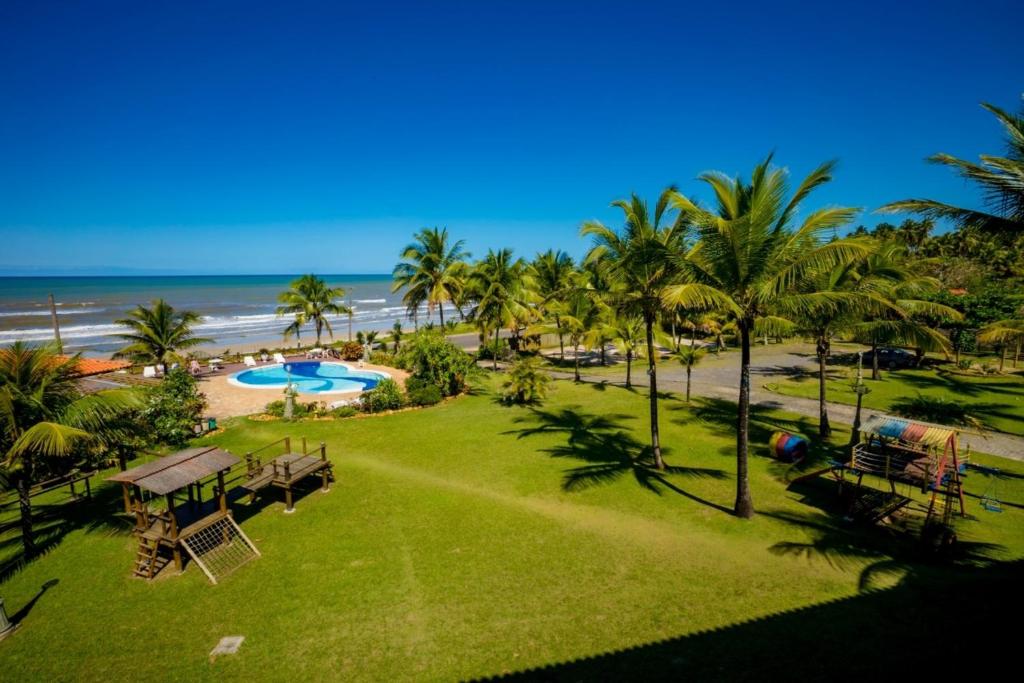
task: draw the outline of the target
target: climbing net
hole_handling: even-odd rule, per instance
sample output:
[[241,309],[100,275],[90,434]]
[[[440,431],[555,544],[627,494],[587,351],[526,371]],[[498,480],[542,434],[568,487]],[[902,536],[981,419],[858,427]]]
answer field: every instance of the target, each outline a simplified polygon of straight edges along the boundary
[[190,556],[214,584],[222,578],[247,562],[259,556],[259,552],[251,541],[241,530],[230,516],[225,516],[182,539],[182,543]]

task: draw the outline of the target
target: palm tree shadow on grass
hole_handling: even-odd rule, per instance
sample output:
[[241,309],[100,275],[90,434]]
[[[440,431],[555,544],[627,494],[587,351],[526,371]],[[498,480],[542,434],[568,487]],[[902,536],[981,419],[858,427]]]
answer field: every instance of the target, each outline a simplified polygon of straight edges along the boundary
[[799,527],[812,538],[808,541],[784,541],[773,544],[768,550],[773,554],[810,560],[819,559],[842,571],[859,570],[858,589],[867,590],[877,587],[876,582],[884,577],[899,576],[898,583],[920,579],[933,572],[944,568],[968,572],[999,563],[993,555],[1004,550],[1003,546],[989,543],[958,541],[942,553],[928,549],[920,538],[921,520],[911,521],[903,526],[842,527],[831,523],[832,518],[811,513],[805,514],[780,511],[763,511],[759,514]]
[[672,481],[670,477],[725,479],[725,471],[712,468],[669,466],[660,471],[655,467],[652,449],[640,442],[621,426],[621,422],[636,418],[625,414],[594,415],[580,412],[578,405],[553,411],[531,409],[528,415],[514,420],[525,427],[514,431],[518,439],[546,435],[565,435],[565,443],[542,449],[552,457],[575,459],[586,463],[566,471],[562,483],[563,491],[578,491],[630,477],[642,488],[657,495],[670,491],[706,506],[730,514],[731,509],[700,497],[687,491]]

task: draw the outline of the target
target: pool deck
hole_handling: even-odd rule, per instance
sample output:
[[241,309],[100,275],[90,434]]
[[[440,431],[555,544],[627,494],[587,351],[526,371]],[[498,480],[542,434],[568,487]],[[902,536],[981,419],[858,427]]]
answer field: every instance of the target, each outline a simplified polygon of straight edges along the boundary
[[[247,367],[241,363],[227,364],[219,370],[198,376],[200,390],[207,398],[209,404],[206,414],[220,419],[258,413],[262,412],[266,404],[283,398],[283,391],[280,387],[270,388],[251,388],[234,385],[227,381],[230,375]],[[360,366],[358,362],[329,360],[325,362],[339,362],[363,370],[371,370],[385,373],[403,385],[408,376],[407,372],[394,368],[365,363]],[[324,402],[328,404],[341,400],[355,398],[361,392],[334,393],[321,396],[313,394],[299,394],[297,401],[304,403],[315,402]],[[285,357],[289,361],[308,361],[303,354]],[[260,363],[257,367],[265,367],[274,363]]]

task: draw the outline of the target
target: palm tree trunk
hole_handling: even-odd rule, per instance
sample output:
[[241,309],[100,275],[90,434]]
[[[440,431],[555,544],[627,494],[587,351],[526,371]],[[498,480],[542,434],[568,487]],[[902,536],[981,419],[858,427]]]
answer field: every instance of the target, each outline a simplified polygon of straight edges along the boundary
[[578,342],[574,342],[574,381],[577,382],[581,381],[579,370],[579,346]]
[[32,558],[36,552],[36,547],[34,539],[33,525],[30,490],[29,472],[25,471],[18,476],[17,485],[20,513],[20,521],[25,558]]
[[823,337],[819,337],[817,341],[817,352],[819,368],[819,435],[822,439],[826,439],[830,436],[831,432],[827,407],[826,365],[827,347],[827,342]]
[[650,380],[649,390],[650,396],[651,442],[655,464],[658,470],[665,470],[665,464],[661,454],[658,418],[656,368],[653,334],[654,316],[650,313],[644,313],[648,356],[648,372]]
[[690,404],[691,392],[691,376],[692,366],[687,364],[686,373],[687,377],[686,392],[686,402]]
[[872,359],[872,380],[876,381],[880,379],[879,371],[878,350],[877,342],[873,340],[871,343]]
[[677,353],[679,350],[680,345],[679,341],[679,337],[677,337],[675,316],[673,314],[673,318],[671,322],[671,333],[673,341],[674,349]]
[[749,432],[750,386],[750,329],[753,321],[741,321],[739,327],[741,346],[741,374],[738,406],[737,435],[737,489],[734,512],[739,518],[751,518],[754,513],[748,478]]
[[561,328],[560,321],[560,317],[557,315],[555,316],[556,328],[558,331],[558,335],[560,351],[560,361],[564,364],[564,347],[563,334]]
[[500,328],[496,327],[494,334],[494,345],[492,351],[492,370],[497,371],[497,362],[498,344],[499,334]]
[[1018,366],[1018,362],[1022,343],[1019,337],[1016,342],[1015,352],[1014,354],[1012,366],[1015,370]]
[[632,349],[627,350],[626,357],[627,366],[626,373],[626,381],[625,385],[627,389],[631,389],[631,371],[632,353]]
[[601,346],[601,350],[600,354],[601,362],[602,367],[607,365],[606,360],[606,350],[605,345],[602,341]]
[[443,303],[443,299],[439,304],[440,326],[443,334],[444,330],[444,326]]
[[1006,345],[1001,343],[1000,348],[1000,353],[999,372],[1002,373],[1004,369],[1006,354]]

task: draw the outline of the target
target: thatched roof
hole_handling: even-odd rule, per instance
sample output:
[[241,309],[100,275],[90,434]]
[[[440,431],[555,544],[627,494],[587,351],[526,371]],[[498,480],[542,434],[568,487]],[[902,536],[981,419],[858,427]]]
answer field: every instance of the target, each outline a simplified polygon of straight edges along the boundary
[[212,446],[186,449],[111,476],[108,480],[133,484],[158,495],[164,495],[183,488],[208,476],[229,468],[240,462],[239,458],[228,452]]

